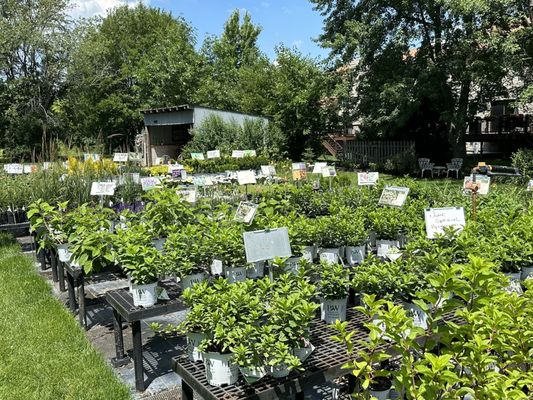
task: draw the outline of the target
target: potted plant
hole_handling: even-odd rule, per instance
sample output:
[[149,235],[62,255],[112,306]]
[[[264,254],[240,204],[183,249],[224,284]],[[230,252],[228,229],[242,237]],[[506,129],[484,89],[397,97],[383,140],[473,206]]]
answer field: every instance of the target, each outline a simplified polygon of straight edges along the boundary
[[346,248],[345,252],[348,265],[353,266],[360,264],[366,258],[366,244],[368,240],[368,233],[365,227],[364,221],[356,215],[355,219],[354,217],[345,220],[339,228],[344,230],[346,239]]
[[317,241],[317,234],[315,225],[306,217],[300,216],[295,218],[288,224],[290,241],[294,256],[298,257],[302,257],[312,262],[316,259],[318,254]]
[[346,320],[346,309],[350,283],[349,274],[349,270],[345,269],[341,264],[335,264],[325,261],[321,261],[319,267],[320,279],[318,283],[318,292],[320,299],[321,315],[321,319],[328,323],[333,323],[337,320],[342,321]]
[[219,226],[213,236],[213,246],[215,254],[215,259],[219,259],[223,261],[224,274],[230,283],[242,281],[246,279],[246,262],[244,244],[241,227],[235,224],[230,224],[226,226]]
[[327,261],[334,264],[339,262],[339,259],[341,255],[341,248],[345,243],[345,239],[344,232],[339,229],[340,218],[333,216],[323,216],[315,220],[315,224],[319,249],[318,250],[321,261]]
[[520,281],[521,281],[521,272],[523,267],[530,267],[533,262],[531,251],[531,244],[507,227],[506,227],[494,238],[493,249],[495,252],[495,261],[500,263],[500,270],[509,278],[510,282],[508,289],[520,293],[522,292]]
[[371,229],[376,235],[376,244],[378,257],[385,258],[390,248],[392,247],[401,248],[400,238],[406,228],[406,214],[404,210],[388,207],[381,207],[369,213],[369,220],[372,228]]

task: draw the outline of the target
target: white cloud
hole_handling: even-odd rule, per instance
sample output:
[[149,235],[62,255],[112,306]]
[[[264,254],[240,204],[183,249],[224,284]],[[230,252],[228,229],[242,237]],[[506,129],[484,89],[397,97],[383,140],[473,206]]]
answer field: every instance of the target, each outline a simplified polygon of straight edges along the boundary
[[[74,0],[73,5],[71,11],[71,16],[75,18],[80,17],[92,17],[97,15],[104,16],[107,14],[107,10],[119,6],[123,5],[127,5],[130,7],[134,7],[140,1],[136,0]],[[142,2],[145,4],[149,4],[151,0],[143,0]]]

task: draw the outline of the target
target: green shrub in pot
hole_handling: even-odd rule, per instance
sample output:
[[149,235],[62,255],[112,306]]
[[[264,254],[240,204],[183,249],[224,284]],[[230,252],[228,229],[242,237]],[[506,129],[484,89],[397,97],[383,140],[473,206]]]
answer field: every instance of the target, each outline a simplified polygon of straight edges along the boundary
[[41,248],[56,248],[58,245],[67,244],[70,234],[74,231],[75,225],[73,218],[75,214],[71,212],[67,212],[68,205],[68,201],[58,203],[56,207],[40,199],[30,204],[27,214],[33,231],[37,232],[37,238]]
[[330,263],[326,261],[322,261],[318,267],[319,269],[318,273],[320,277],[318,282],[317,289],[321,304],[321,318],[328,323],[332,323],[337,320],[344,321],[346,318],[347,299],[350,285],[349,271],[343,265]]

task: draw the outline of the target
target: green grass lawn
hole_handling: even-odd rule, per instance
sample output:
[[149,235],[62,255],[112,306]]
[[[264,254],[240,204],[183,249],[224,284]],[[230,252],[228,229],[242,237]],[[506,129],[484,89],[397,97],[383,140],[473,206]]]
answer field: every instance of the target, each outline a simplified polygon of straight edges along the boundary
[[9,244],[7,237],[0,232],[0,399],[55,399],[129,399],[130,395],[128,390],[117,378],[98,352],[92,347],[72,315],[51,294],[50,286],[36,273],[31,258],[22,254],[18,245]]

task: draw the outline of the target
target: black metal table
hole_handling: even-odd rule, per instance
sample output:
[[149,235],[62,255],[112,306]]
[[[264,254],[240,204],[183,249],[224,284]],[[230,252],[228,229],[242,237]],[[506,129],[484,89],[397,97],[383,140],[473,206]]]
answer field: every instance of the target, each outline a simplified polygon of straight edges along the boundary
[[112,291],[106,293],[106,300],[113,309],[113,324],[115,340],[116,356],[111,359],[111,363],[116,367],[124,365],[129,362],[129,357],[125,355],[124,351],[122,321],[129,323],[132,329],[133,349],[133,358],[135,374],[136,388],[139,391],[145,391],[144,372],[142,358],[142,349],[141,320],[183,310],[187,308],[181,299],[181,288],[174,282],[169,281],[159,282],[159,287],[165,288],[170,300],[159,300],[154,306],[146,307],[135,307],[133,303],[133,298],[127,289],[123,289]]
[[[268,376],[252,384],[247,384],[241,376],[236,384],[219,387],[212,386],[208,384],[203,363],[194,363],[185,355],[173,358],[173,369],[182,379],[182,400],[193,400],[193,392],[197,393],[205,400],[228,399],[257,399],[266,400],[277,399],[281,396],[290,395],[295,395],[297,399],[302,399],[304,388],[323,383],[348,374],[350,370],[341,368],[349,359],[345,346],[330,339],[336,333],[329,325],[317,318],[311,323],[311,335],[310,340],[315,347],[314,351],[302,366],[303,371],[292,371],[287,377],[279,379]],[[366,340],[369,331],[364,326],[366,316],[361,313],[348,308],[347,314],[348,330],[357,332],[352,338],[354,345],[355,351],[365,349],[361,344],[356,344],[357,340]],[[353,390],[355,383],[354,376],[349,374],[349,389]]]
[[[74,266],[69,263],[63,263],[58,260],[58,271],[60,271],[64,268],[66,275],[67,286],[69,302],[69,308],[71,312],[75,313],[77,304],[78,304],[78,316],[80,325],[87,329],[87,325],[85,301],[85,296],[84,277],[83,270],[79,267]],[[76,289],[77,291],[77,303],[76,302]]]

